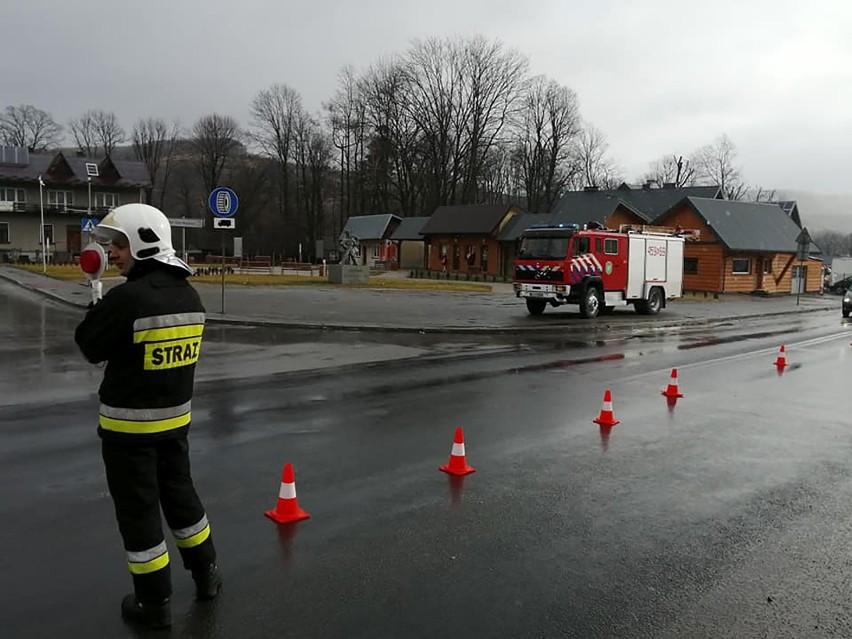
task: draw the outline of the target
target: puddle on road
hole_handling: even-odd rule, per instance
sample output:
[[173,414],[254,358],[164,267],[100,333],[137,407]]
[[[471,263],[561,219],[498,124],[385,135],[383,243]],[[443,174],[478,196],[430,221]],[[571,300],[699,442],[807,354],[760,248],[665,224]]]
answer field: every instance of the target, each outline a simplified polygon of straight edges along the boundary
[[700,339],[694,342],[678,345],[678,350],[687,350],[702,347],[741,342],[746,340],[766,338],[776,336],[787,335],[801,332],[801,328],[788,329],[773,331],[767,331],[723,337],[711,337]]

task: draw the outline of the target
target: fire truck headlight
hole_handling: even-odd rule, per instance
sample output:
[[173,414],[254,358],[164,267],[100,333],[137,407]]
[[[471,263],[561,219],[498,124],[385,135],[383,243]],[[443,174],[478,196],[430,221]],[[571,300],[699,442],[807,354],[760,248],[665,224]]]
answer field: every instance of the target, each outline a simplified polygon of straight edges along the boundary
[[566,286],[562,285],[558,285],[554,287],[557,293],[565,293],[566,291]]

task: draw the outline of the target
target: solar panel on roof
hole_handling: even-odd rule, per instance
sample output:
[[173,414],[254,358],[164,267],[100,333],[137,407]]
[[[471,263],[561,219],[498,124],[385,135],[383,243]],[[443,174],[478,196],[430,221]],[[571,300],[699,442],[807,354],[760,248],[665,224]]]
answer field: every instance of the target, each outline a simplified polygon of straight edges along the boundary
[[0,146],[0,164],[10,166],[27,166],[29,163],[29,151],[26,147],[10,146]]

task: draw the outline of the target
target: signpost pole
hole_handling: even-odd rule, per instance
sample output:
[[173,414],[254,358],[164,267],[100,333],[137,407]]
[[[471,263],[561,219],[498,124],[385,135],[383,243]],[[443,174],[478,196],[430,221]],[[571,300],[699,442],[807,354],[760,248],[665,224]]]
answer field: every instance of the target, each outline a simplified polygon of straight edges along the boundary
[[[235,224],[233,218],[239,206],[239,200],[233,190],[225,187],[217,187],[208,195],[208,207],[215,217],[213,228],[223,230],[228,229],[235,230]],[[225,238],[224,233],[221,238],[221,311],[224,316],[225,310]]]
[[42,246],[43,273],[46,273],[46,268],[47,262],[46,257],[46,253],[44,249],[45,239],[44,212],[43,199],[43,190],[44,184],[40,174],[39,177],[39,187],[40,205],[41,217],[40,226]]
[[802,274],[801,261],[800,263],[798,276],[799,274],[797,289],[797,294],[796,305],[799,306],[800,302],[800,294],[802,287]]
[[803,267],[803,263],[806,263],[809,257],[809,251],[811,240],[808,230],[805,226],[796,238],[797,246],[797,258],[799,262],[799,266],[797,292],[797,306],[799,305],[800,299],[800,294],[804,286],[806,286],[806,267]]

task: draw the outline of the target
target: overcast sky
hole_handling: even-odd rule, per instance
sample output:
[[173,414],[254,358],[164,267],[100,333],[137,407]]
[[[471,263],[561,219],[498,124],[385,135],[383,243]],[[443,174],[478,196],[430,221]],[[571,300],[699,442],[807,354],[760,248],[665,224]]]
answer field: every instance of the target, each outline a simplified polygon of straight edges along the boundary
[[852,193],[852,3],[842,0],[704,0],[598,0],[594,3],[571,0],[288,0],[149,0],[142,2],[87,0],[9,0],[2,13],[3,33],[0,43],[0,106],[28,103],[48,111],[62,124],[92,107],[115,112],[126,130],[141,116],[159,116],[189,125],[201,115],[214,112],[231,115],[247,126],[249,102],[256,92],[280,81],[299,90],[308,109],[317,110],[334,93],[339,69],[346,64],[362,70],[384,56],[405,51],[413,38],[480,35],[500,40],[529,57],[531,73],[547,75],[577,91],[583,117],[607,134],[612,155],[630,180],[642,175],[650,161],[669,152],[685,154],[725,133],[735,142],[746,180],[752,184],[827,193]]

